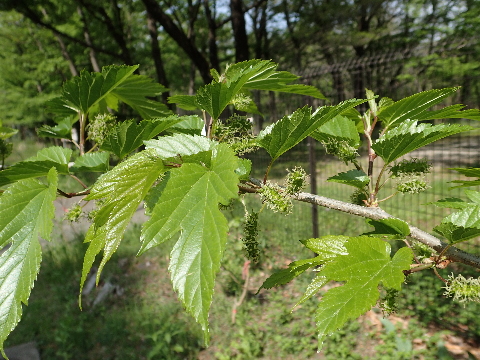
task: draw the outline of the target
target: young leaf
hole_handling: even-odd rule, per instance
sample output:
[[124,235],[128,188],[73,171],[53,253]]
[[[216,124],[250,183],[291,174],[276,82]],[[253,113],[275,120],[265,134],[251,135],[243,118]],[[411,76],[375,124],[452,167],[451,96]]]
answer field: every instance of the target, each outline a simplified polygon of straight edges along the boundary
[[70,116],[75,115],[79,112],[85,114],[89,113],[93,106],[97,105],[102,99],[114,89],[129,78],[138,67],[139,66],[112,66],[104,67],[101,73],[82,71],[79,77],[75,77],[64,84],[61,97],[48,102],[50,111],[58,114]]
[[[480,168],[451,168],[451,170],[454,170],[467,177],[475,177],[480,178]],[[457,183],[461,185],[458,185],[451,188],[467,187],[470,186],[475,186],[480,185],[480,179],[476,180],[472,180],[470,181],[464,180],[455,180],[450,182],[453,183]]]
[[4,140],[14,135],[19,131],[17,130],[12,128],[1,126],[1,122],[0,125],[0,139]]
[[368,184],[370,180],[368,176],[364,172],[360,170],[353,169],[346,172],[343,172],[336,175],[327,179],[327,181],[340,183],[356,187],[362,189]]
[[20,180],[42,176],[46,176],[52,167],[55,167],[58,172],[62,174],[69,174],[68,163],[72,153],[72,150],[60,147],[49,147],[51,148],[46,148],[39,151],[36,156],[26,159],[25,161],[19,162],[8,168],[0,172],[0,186],[6,185]]
[[149,189],[165,170],[162,160],[158,158],[153,150],[147,150],[134,155],[118,165],[113,169],[100,177],[92,188],[86,200],[105,199],[95,216],[94,221],[87,233],[85,242],[90,242],[84,260],[81,283],[82,288],[97,254],[103,249],[104,253],[97,275],[97,284],[99,279],[101,271],[106,263],[117,249],[121,241],[124,232],[140,203],[145,197]]
[[305,292],[299,300],[293,307],[294,308],[311,298],[320,291],[320,290],[329,280],[319,272],[316,276],[311,282],[308,286]]
[[49,137],[63,139],[71,139],[72,122],[71,118],[67,118],[58,122],[58,124],[54,127],[43,124],[37,131],[38,136],[43,137]]
[[109,160],[110,154],[107,152],[97,152],[93,153],[88,153],[81,156],[76,159],[74,165],[70,169],[70,171],[75,173],[82,172],[107,172],[109,169]]
[[110,151],[122,159],[136,149],[142,145],[145,140],[149,140],[163,131],[182,121],[182,117],[174,116],[151,120],[143,120],[138,124],[133,120],[122,122],[115,126],[108,134],[100,147],[101,150]]
[[[299,77],[287,71],[276,71],[278,64],[271,61],[259,60],[251,60],[245,63],[249,64],[253,61],[261,61],[264,67],[253,76],[244,84],[243,88],[253,90],[275,91],[287,93],[293,93],[312,97],[320,99],[325,99],[324,95],[320,93],[319,90],[312,86],[297,84],[289,84],[293,81],[297,80]],[[229,69],[233,69],[233,65]]]
[[57,174],[55,168],[51,168],[47,175],[48,185],[45,185],[34,179],[27,179],[14,184],[6,190],[0,198],[0,248],[3,248],[6,244],[11,243],[10,248],[0,255],[0,351],[5,356],[3,349],[4,341],[20,320],[22,313],[22,303],[27,304],[33,284],[38,272],[41,260],[41,247],[37,236],[49,240],[53,226],[54,208],[53,202],[56,198],[57,182]]
[[332,259],[340,255],[348,255],[347,251],[345,247],[345,243],[349,240],[349,237],[340,235],[329,235],[318,238],[312,238],[305,240],[299,240],[303,245],[315,253],[325,261]]
[[440,139],[462,132],[474,129],[473,127],[455,124],[445,124],[433,125],[424,123],[420,124],[413,120],[406,120],[397,127],[389,131],[375,142],[372,147],[378,156],[379,156],[388,164],[406,154]]
[[360,139],[358,131],[355,122],[344,116],[340,115],[334,118],[330,121],[320,127],[310,135],[315,139],[322,142],[327,142],[332,140],[337,141],[346,141],[351,147],[358,148],[360,144]]
[[340,255],[333,261],[326,264],[321,274],[330,280],[346,282],[343,286],[332,288],[323,296],[316,313],[316,319],[318,334],[319,348],[321,348],[325,337],[332,333],[345,324],[347,320],[360,316],[374,306],[379,297],[378,285],[382,283],[384,287],[400,290],[405,277],[403,271],[409,269],[413,254],[409,248],[400,248],[391,260],[390,256],[391,248],[389,244],[377,238],[365,237],[356,237],[349,240],[345,245],[349,255]]
[[[226,205],[232,199],[238,197],[238,176],[235,172],[238,164],[232,150],[223,144],[219,144],[206,153],[212,158],[207,163],[184,163],[181,167],[172,169],[168,178],[164,179],[165,184],[154,198],[158,198],[150,219],[143,225],[141,237],[142,245],[140,253],[167,240],[181,230],[180,236],[171,253],[171,260],[169,268],[173,285],[186,309],[201,325],[204,331],[206,343],[208,340],[208,313],[212,299],[216,273],[219,269],[227,238],[228,224],[218,205],[220,203]],[[201,157],[202,153],[195,155]]]
[[262,147],[266,149],[274,160],[311,134],[315,130],[343,112],[366,101],[353,99],[341,103],[335,106],[326,106],[318,108],[312,115],[310,107],[304,107],[297,110],[289,116],[285,116],[280,120],[269,126],[260,133],[257,138],[257,143]]
[[203,136],[193,136],[181,134],[176,134],[169,137],[163,137],[157,140],[144,141],[147,149],[155,149],[156,153],[163,159],[168,159],[175,158],[179,156],[187,156],[210,150],[213,143],[207,138]]
[[443,222],[439,225],[433,228],[433,230],[443,236],[452,244],[453,244],[469,240],[476,237],[480,235],[480,229],[478,228],[467,227],[459,226],[447,221],[448,222]]
[[259,291],[263,288],[268,289],[289,283],[291,281],[303,273],[310,268],[318,265],[322,263],[321,258],[310,258],[296,261],[289,264],[287,268],[276,272],[266,279],[261,286],[258,291]]
[[199,116],[195,115],[188,115],[184,116],[181,116],[181,121],[178,123],[172,126],[165,131],[167,134],[171,134],[180,133],[190,135],[201,135],[203,129],[205,125],[203,120]]
[[114,88],[109,95],[125,103],[138,112],[143,119],[151,119],[171,115],[172,111],[167,106],[161,102],[149,99],[149,97],[155,97],[168,90],[163,86],[149,77],[142,75],[131,75],[131,76]]
[[199,109],[199,107],[196,102],[196,96],[194,95],[173,95],[175,96],[170,96],[168,99],[168,103],[172,104],[176,104],[178,107],[182,109],[191,111]]
[[461,199],[457,198],[446,198],[427,204],[432,204],[438,207],[443,208],[459,209],[463,209],[469,206],[471,206],[471,204]]
[[378,237],[386,238],[391,239],[403,239],[410,234],[410,229],[407,223],[401,220],[392,218],[379,220],[365,219],[368,224],[373,226],[375,229],[374,231],[363,234],[364,235],[370,235]]
[[452,87],[454,88],[435,89],[418,93],[393,103],[389,106],[382,107],[377,114],[379,118],[383,123],[385,128],[392,128],[400,124],[409,119],[416,120],[424,120],[431,119],[431,114],[426,110],[439,103],[457,91],[460,87]]

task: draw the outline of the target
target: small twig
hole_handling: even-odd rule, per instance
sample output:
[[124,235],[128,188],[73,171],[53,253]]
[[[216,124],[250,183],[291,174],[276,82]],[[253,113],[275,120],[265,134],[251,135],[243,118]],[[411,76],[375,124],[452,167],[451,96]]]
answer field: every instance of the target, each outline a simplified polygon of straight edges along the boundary
[[[386,212],[382,209],[377,207],[367,207],[349,203],[334,199],[308,193],[301,192],[293,197],[295,200],[308,203],[359,216],[375,220],[381,220],[395,217]],[[409,225],[411,237],[428,246],[439,253],[444,252],[445,257],[454,262],[459,262],[480,269],[480,257],[461,250],[442,241],[438,238],[430,234],[411,225]],[[251,177],[249,181],[257,186],[262,187],[263,185],[262,181]]]
[[70,198],[78,196],[82,196],[90,194],[90,190],[88,189],[82,192],[77,192],[67,193],[63,191],[62,190],[57,188],[57,192],[62,196],[67,197],[65,198]]
[[85,189],[89,188],[76,176],[72,174],[69,175],[74,179]]

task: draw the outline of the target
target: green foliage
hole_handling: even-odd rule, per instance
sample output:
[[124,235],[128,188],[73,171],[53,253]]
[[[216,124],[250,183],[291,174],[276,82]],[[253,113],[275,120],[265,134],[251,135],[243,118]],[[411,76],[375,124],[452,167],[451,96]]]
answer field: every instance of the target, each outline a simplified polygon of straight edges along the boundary
[[380,156],[388,165],[402,156],[419,148],[425,146],[442,138],[473,129],[473,127],[457,124],[451,125],[439,124],[441,125],[422,124],[418,124],[417,121],[407,119],[397,126],[378,139],[372,147],[376,154]]
[[390,259],[390,245],[376,238],[360,237],[350,239],[345,245],[348,255],[340,255],[333,261],[325,265],[321,272],[328,280],[345,281],[345,285],[331,289],[324,295],[319,305],[316,318],[319,343],[321,349],[325,337],[334,332],[348,320],[359,316],[374,306],[379,297],[378,286],[381,282],[384,288],[400,290],[404,279],[403,271],[409,269],[412,258],[412,252],[407,248],[402,248]]
[[[0,346],[20,319],[22,302],[26,303],[40,264],[40,249],[36,237],[48,238],[52,228],[53,202],[57,194],[68,197],[85,196],[65,217],[74,221],[82,216],[83,202],[96,201],[97,208],[88,215],[92,222],[84,240],[89,246],[85,253],[80,283],[81,293],[98,255],[102,253],[96,276],[97,285],[107,263],[117,252],[133,215],[143,201],[149,218],[141,227],[139,255],[161,244],[172,244],[169,267],[173,287],[186,310],[201,326],[206,344],[210,340],[208,319],[217,275],[226,251],[229,226],[224,209],[240,194],[257,194],[264,205],[246,215],[243,242],[248,259],[257,262],[260,252],[259,230],[263,227],[259,215],[265,208],[286,214],[292,212],[293,200],[308,201],[377,219],[379,201],[378,194],[388,178],[397,179],[399,192],[417,192],[427,186],[424,177],[431,167],[427,160],[403,160],[391,166],[393,162],[415,150],[445,137],[473,129],[464,125],[417,123],[422,120],[463,117],[478,119],[478,110],[462,111],[458,104],[432,111],[427,110],[455,92],[456,88],[426,91],[396,102],[383,98],[377,104],[374,92],[367,90],[367,99],[354,99],[315,109],[305,106],[282,118],[254,136],[247,116],[235,114],[222,124],[218,119],[229,104],[239,110],[259,113],[250,96],[249,90],[279,91],[324,98],[318,90],[310,86],[289,84],[298,78],[289,72],[276,71],[277,65],[271,61],[251,60],[229,66],[223,74],[211,71],[215,80],[199,89],[195,96],[173,96],[169,101],[185,108],[202,110],[204,117],[172,115],[165,106],[150,99],[166,89],[143,75],[133,75],[138,66],[110,66],[97,73],[84,73],[65,83],[61,96],[48,103],[58,117],[58,126],[40,128],[39,135],[71,140],[71,126],[80,119],[79,155],[68,148],[52,147],[41,150],[35,156],[0,171],[0,186],[10,185],[0,196],[0,246],[12,244],[0,257],[0,293],[4,294],[0,302]],[[411,227],[401,219],[367,220],[374,230],[357,237],[334,235],[300,241],[315,257],[291,262],[288,267],[270,276],[260,288],[267,289],[284,285],[313,269],[316,274],[295,306],[315,297],[329,281],[344,282],[341,286],[330,288],[321,298],[315,316],[320,347],[326,337],[382,301],[385,312],[394,311],[396,294],[400,291],[407,273],[438,265],[445,259],[417,246],[412,246],[419,258],[430,258],[431,264],[410,267],[413,257],[411,248],[399,248],[391,258],[391,246],[385,240],[408,240]],[[368,209],[302,192],[306,185],[307,174],[300,166],[289,170],[283,186],[267,178],[273,162],[308,136],[312,136],[342,161],[355,167],[327,180],[356,187],[354,201]],[[466,190],[470,203],[453,197],[434,204],[459,210],[447,216],[435,230],[449,240],[450,244],[468,240],[480,234],[480,194]],[[260,146],[272,156],[262,182],[250,177],[252,162],[240,156]],[[448,293],[463,299],[478,299],[477,282],[449,279]],[[107,110],[118,110],[121,101],[136,110],[141,118],[118,122]],[[58,187],[57,175],[70,176],[82,185],[82,191],[66,192]],[[362,135],[368,154],[368,167],[363,167],[358,158]],[[150,336],[155,345],[150,357],[167,354],[158,340],[159,333]],[[249,341],[241,348],[247,356],[261,356],[262,348],[251,347]],[[86,185],[79,177],[92,172],[102,173],[97,179]],[[370,108],[363,116],[354,107],[367,102]],[[379,119],[383,126],[377,139],[374,130]],[[380,301],[380,285],[388,295]],[[96,142],[87,152],[87,138]],[[384,163],[375,169],[376,158],[382,158]],[[470,169],[465,175],[478,176],[476,170]],[[408,344],[403,341],[397,349],[406,348]],[[204,126],[208,136],[199,136]],[[46,178],[48,186],[35,178]],[[2,130],[6,139],[12,131]]]
[[304,107],[296,111],[292,114],[284,117],[280,120],[269,126],[260,133],[257,139],[259,145],[267,150],[273,161],[304,139],[321,126],[346,111],[365,102],[365,100],[359,100],[353,99],[341,103],[335,106],[327,106],[321,107],[312,113],[310,107]]
[[181,230],[181,234],[171,253],[170,271],[173,285],[188,312],[194,316],[204,329],[206,342],[208,342],[208,313],[212,299],[216,273],[220,267],[220,263],[225,249],[228,228],[226,219],[217,207],[219,203],[226,205],[237,196],[238,175],[236,175],[236,159],[232,151],[226,145],[212,143],[210,149],[191,156],[180,168],[171,168],[169,176],[162,181],[151,196],[156,198],[156,205],[151,208],[151,218],[143,225],[141,238],[142,244],[140,253],[167,240]]
[[346,172],[343,172],[336,175],[327,179],[327,181],[341,183],[359,188],[359,189],[363,189],[370,181],[369,177],[361,170],[352,169]]
[[72,154],[72,150],[59,147],[51,147],[40,150],[37,155],[21,162],[19,162],[1,172],[0,173],[0,186],[10,184],[20,180],[38,177],[42,176],[46,176],[52,167],[55,167],[58,173],[63,174],[69,174],[68,163]]
[[389,218],[390,219],[376,220],[368,219],[366,220],[368,224],[373,226],[375,229],[374,231],[364,234],[369,235],[390,239],[405,239],[410,233],[410,229],[407,223],[401,220],[397,219]]
[[143,145],[144,141],[151,139],[160,133],[168,129],[182,121],[182,117],[174,116],[170,116],[165,118],[150,120],[143,120],[138,124],[133,120],[125,121],[120,123],[110,130],[103,138],[100,145],[100,149],[111,152],[122,159],[136,149]]
[[9,334],[20,320],[22,313],[22,303],[27,304],[34,281],[40,268],[41,256],[41,249],[38,237],[49,239],[53,226],[54,208],[53,201],[56,197],[57,181],[57,171],[52,167],[47,174],[48,186],[36,180],[28,179],[20,181],[11,186],[0,198],[0,212],[2,220],[0,227],[0,247],[11,245],[0,257],[0,345],[1,353],[6,356],[3,351],[3,343]]

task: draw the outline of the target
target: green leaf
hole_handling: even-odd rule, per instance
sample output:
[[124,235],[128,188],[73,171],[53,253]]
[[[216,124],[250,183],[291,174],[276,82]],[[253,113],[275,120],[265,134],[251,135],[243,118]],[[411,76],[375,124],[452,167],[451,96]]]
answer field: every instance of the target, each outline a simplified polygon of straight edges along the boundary
[[369,219],[365,219],[367,223],[375,228],[374,231],[363,234],[364,235],[370,235],[378,237],[386,238],[391,239],[403,239],[410,234],[410,229],[407,223],[401,220],[392,218],[376,220]]
[[455,124],[445,124],[433,125],[424,123],[420,124],[413,120],[405,120],[402,124],[386,133],[375,142],[372,147],[378,156],[379,156],[388,164],[406,154],[440,139],[462,132],[474,129],[473,127]]
[[[480,168],[451,168],[451,170],[454,170],[467,177],[475,177],[480,178]],[[475,186],[480,185],[480,179],[471,181],[463,180],[455,180],[450,182],[453,183],[457,183],[461,185],[453,186],[452,188],[466,187],[471,186]]]
[[43,137],[49,137],[63,139],[71,139],[72,121],[71,117],[66,119],[59,121],[57,125],[53,127],[46,125],[42,125],[37,131],[38,136]]
[[322,271],[322,275],[332,281],[345,281],[344,285],[330,289],[323,297],[316,312],[316,320],[318,333],[319,349],[321,349],[324,339],[342,326],[350,319],[356,318],[370,309],[377,301],[379,297],[378,285],[382,283],[383,287],[400,290],[405,277],[403,271],[409,269],[413,254],[409,248],[400,248],[391,260],[390,256],[391,248],[389,244],[379,239],[364,236],[350,239],[345,245],[349,255],[340,255],[333,261],[326,264]]
[[[156,196],[157,202],[152,212],[152,217],[143,225],[141,238],[142,244],[141,253],[152,247],[164,242],[181,230],[180,236],[171,253],[170,269],[173,286],[186,309],[201,325],[204,331],[206,341],[208,344],[208,313],[212,299],[216,274],[219,269],[227,239],[228,226],[227,221],[217,205],[220,203],[225,205],[238,196],[238,176],[235,172],[238,164],[233,151],[224,144],[219,144],[206,153],[211,157],[208,162],[196,163],[185,163],[180,167],[171,169],[170,176],[162,181],[166,184],[160,189],[161,193]],[[202,153],[196,155],[202,158]]]
[[332,140],[337,141],[346,141],[349,145],[353,147],[358,148],[360,144],[360,139],[358,131],[355,122],[344,116],[338,115],[330,121],[320,127],[310,135],[316,140],[322,142],[327,142]]
[[0,139],[4,140],[14,135],[19,131],[17,130],[12,128],[0,126]]
[[332,259],[339,255],[344,255],[348,254],[346,249],[344,245],[349,239],[349,237],[340,235],[329,235],[318,238],[312,238],[305,240],[299,240],[302,244],[312,251],[318,255],[316,256],[326,260]]
[[93,153],[88,153],[81,156],[76,159],[74,165],[69,170],[74,173],[83,172],[107,172],[109,169],[109,160],[110,154],[107,152],[97,152]]
[[[312,96],[318,98],[324,99],[324,96],[315,88],[311,86],[301,85],[290,85],[289,83],[299,78],[288,72],[283,71],[281,72],[275,70],[278,65],[268,60],[259,60],[255,59],[234,64],[228,67],[223,74],[218,77],[218,81],[213,82],[200,89],[195,97],[195,102],[196,106],[208,112],[213,119],[218,119],[220,115],[228,104],[232,103],[237,95],[243,90],[259,90],[284,92]],[[174,97],[171,101],[179,103],[181,107],[188,109],[193,110],[193,105],[191,99],[184,97]]]
[[60,147],[50,147],[40,150],[35,156],[18,163],[0,172],[0,186],[6,185],[20,180],[42,176],[46,176],[52,167],[55,167],[58,172],[62,174],[69,174],[68,163],[73,150]]
[[124,232],[140,203],[145,197],[150,188],[159,177],[166,170],[161,159],[158,158],[153,150],[147,150],[134,155],[118,165],[110,171],[101,176],[90,190],[90,193],[85,200],[104,199],[94,218],[94,222],[88,230],[85,241],[90,243],[85,255],[80,288],[82,288],[97,254],[103,249],[103,256],[97,275],[97,284],[103,267],[117,249],[121,241]]
[[88,114],[94,106],[98,105],[101,100],[114,89],[129,78],[138,67],[138,66],[108,66],[103,68],[101,73],[82,71],[80,76],[73,78],[64,84],[61,97],[48,102],[50,111],[63,115],[74,115],[79,112],[84,114]]
[[173,95],[175,96],[170,96],[168,99],[168,103],[172,103],[177,105],[178,107],[182,109],[191,111],[199,109],[199,107],[196,102],[196,96],[194,95]]
[[430,113],[426,110],[434,105],[439,103],[457,91],[460,87],[452,87],[454,88],[435,89],[418,93],[395,102],[389,106],[383,106],[377,114],[379,118],[383,123],[385,127],[393,128],[407,120],[426,120],[431,118]]
[[187,156],[210,150],[212,143],[209,139],[203,136],[195,136],[180,134],[176,134],[169,137],[162,137],[157,140],[144,141],[147,149],[155,149],[158,155],[163,159],[168,159],[177,158],[180,156]]
[[443,236],[452,244],[453,244],[469,240],[476,237],[480,235],[480,229],[476,228],[459,226],[454,224],[450,222],[442,222],[441,224],[433,228],[433,230]]
[[368,176],[364,172],[360,170],[353,169],[346,172],[343,172],[336,175],[327,179],[327,181],[332,182],[340,183],[356,187],[362,189],[368,184],[370,180]]
[[144,120],[137,124],[135,120],[131,120],[119,123],[109,132],[104,141],[100,147],[101,150],[110,151],[122,159],[143,144],[145,140],[148,140],[183,120],[177,116],[169,116],[171,117],[151,120]]
[[307,259],[300,260],[290,263],[286,269],[283,269],[273,274],[268,278],[264,282],[258,291],[259,291],[263,288],[268,289],[286,284],[303,273],[310,268],[321,264],[321,258],[311,258]]
[[[254,90],[273,91],[288,93],[293,93],[312,97],[320,99],[326,99],[322,93],[316,88],[312,86],[297,84],[289,84],[293,81],[297,80],[299,77],[287,71],[276,71],[278,64],[271,61],[265,61],[261,61],[263,66],[260,72],[259,71],[246,82],[243,87],[246,89]],[[251,60],[244,63],[250,64],[258,60]]]
[[328,279],[320,273],[317,274],[317,275],[308,286],[305,292],[300,299],[293,307],[294,308],[311,298],[320,291],[320,290],[328,281]]
[[145,119],[151,119],[171,115],[172,111],[163,103],[149,99],[149,97],[155,97],[168,90],[163,86],[147,76],[141,75],[131,75],[112,90],[110,95],[125,103],[135,110]]
[[239,176],[239,180],[249,180],[252,166],[252,163],[250,159],[237,158],[237,169],[236,167],[235,173]]
[[473,202],[471,203],[480,204],[480,192],[471,190],[466,190],[465,188],[464,192],[468,198]]
[[463,209],[472,205],[459,198],[446,198],[427,204],[432,204],[438,207],[443,208],[459,209]]
[[178,123],[172,126],[168,129],[166,131],[167,134],[181,133],[191,135],[201,135],[201,133],[204,128],[204,122],[199,116],[195,115],[187,115],[179,117],[183,119]]
[[47,175],[48,185],[45,185],[34,179],[27,179],[14,184],[7,189],[0,198],[0,248],[11,242],[11,247],[0,255],[0,350],[4,356],[3,347],[4,341],[20,320],[22,313],[22,303],[27,304],[33,284],[39,270],[41,259],[41,247],[37,236],[49,240],[53,225],[53,220],[55,209],[53,203],[56,197],[57,183],[57,175],[55,168],[51,168]]
[[341,103],[335,106],[325,106],[319,108],[311,115],[311,108],[307,107],[300,108],[290,115],[284,117],[280,120],[269,126],[260,133],[257,138],[257,143],[262,147],[266,149],[274,160],[307,137],[315,130],[343,112],[366,101],[353,99]]
[[418,120],[432,120],[437,119],[458,118],[465,119],[480,120],[480,110],[474,109],[462,110],[465,106],[461,104],[455,104],[457,105],[452,105],[439,110],[433,111],[428,111],[424,112]]

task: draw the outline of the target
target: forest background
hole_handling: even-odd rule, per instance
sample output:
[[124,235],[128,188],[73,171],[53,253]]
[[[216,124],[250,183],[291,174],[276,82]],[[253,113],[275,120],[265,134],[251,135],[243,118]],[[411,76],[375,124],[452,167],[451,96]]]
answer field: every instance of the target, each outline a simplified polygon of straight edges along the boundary
[[[291,0],[220,1],[94,0],[1,0],[0,6],[0,119],[4,125],[20,129],[19,137],[30,138],[41,124],[55,124],[44,108],[44,102],[59,95],[62,83],[83,71],[100,71],[103,66],[114,64],[140,65],[139,73],[154,78],[170,90],[160,95],[166,103],[169,95],[192,94],[202,85],[211,81],[210,69],[224,70],[227,64],[254,58],[271,59],[280,64],[280,69],[302,76],[301,81],[318,87],[332,104],[352,97],[365,98],[365,87],[380,95],[398,99],[422,90],[460,85],[461,89],[452,101],[474,108],[480,108],[479,78],[480,74],[480,5],[479,1],[409,0],[402,1],[366,0],[339,1]],[[264,116],[255,116],[257,131],[308,101],[304,98],[271,93],[254,95]],[[269,351],[266,343],[272,339],[260,338],[262,331],[245,324],[238,326],[247,344],[216,346],[217,358],[258,358]],[[412,349],[401,340],[415,346],[415,339],[385,331],[384,345],[391,344],[392,358],[400,358],[399,351],[404,351],[410,359]],[[464,348],[478,349],[479,333],[463,324],[477,324],[464,314],[460,325],[447,324],[447,328],[462,332],[462,326],[466,326],[466,343],[462,343],[463,356],[468,356]],[[312,356],[311,338],[301,340],[293,334],[290,351],[298,353],[300,346]],[[340,359],[339,349],[351,355],[354,351],[339,340],[332,348],[330,357]],[[437,314],[445,308],[438,306],[435,315],[427,315],[427,309],[412,311],[423,316],[425,322],[446,320]],[[290,229],[296,232],[309,226],[306,209],[303,214],[304,221]],[[75,333],[63,329],[67,344],[75,347]],[[180,346],[196,355],[199,348],[190,349],[186,335]],[[152,355],[152,342],[160,346],[161,341],[150,338],[144,342]],[[441,341],[437,339],[434,344],[440,350],[428,351],[438,357],[442,350]],[[132,117],[131,109],[125,108],[119,117],[125,119]],[[171,338],[178,335],[178,329],[168,329]],[[233,293],[241,293],[243,289],[236,284]],[[59,350],[54,346],[51,350],[59,358]],[[358,331],[357,325],[351,325],[352,330]],[[278,317],[292,319],[282,313]],[[428,304],[428,297],[423,297],[424,304]]]

